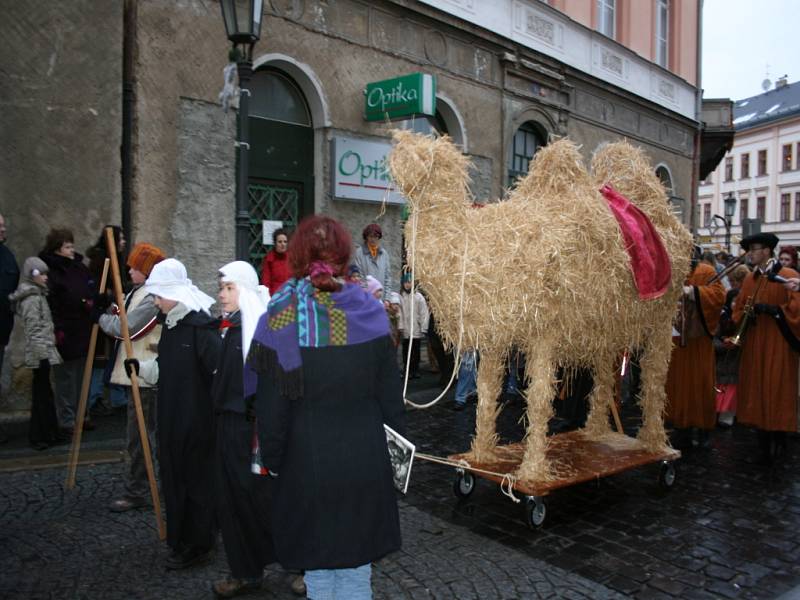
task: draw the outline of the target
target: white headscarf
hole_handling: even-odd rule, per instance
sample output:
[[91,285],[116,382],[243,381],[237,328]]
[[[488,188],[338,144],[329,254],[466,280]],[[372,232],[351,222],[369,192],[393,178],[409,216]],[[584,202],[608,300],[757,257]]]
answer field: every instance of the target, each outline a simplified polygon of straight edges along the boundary
[[258,321],[262,314],[266,312],[270,296],[266,287],[259,284],[257,273],[249,263],[242,261],[235,261],[225,265],[219,270],[221,282],[232,283],[237,286],[239,293],[239,309],[241,317],[243,361],[246,361],[250,346]]
[[191,310],[210,314],[209,308],[214,304],[215,300],[197,288],[188,277],[185,266],[179,261],[173,258],[168,258],[155,265],[145,283],[145,290],[149,293],[170,300],[179,302]]

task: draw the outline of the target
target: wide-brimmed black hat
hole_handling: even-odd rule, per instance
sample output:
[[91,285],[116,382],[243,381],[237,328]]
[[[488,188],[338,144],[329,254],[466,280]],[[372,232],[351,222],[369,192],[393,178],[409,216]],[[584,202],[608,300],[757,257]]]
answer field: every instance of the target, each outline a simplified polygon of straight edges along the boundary
[[772,250],[774,250],[779,241],[778,237],[772,233],[758,233],[746,237],[741,240],[740,244],[745,250],[749,250],[751,244],[759,244],[768,247]]

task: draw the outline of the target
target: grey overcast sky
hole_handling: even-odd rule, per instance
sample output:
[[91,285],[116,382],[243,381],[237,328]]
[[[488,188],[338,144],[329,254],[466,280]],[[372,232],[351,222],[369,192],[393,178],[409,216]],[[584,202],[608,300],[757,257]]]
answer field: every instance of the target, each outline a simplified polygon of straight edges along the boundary
[[704,0],[703,13],[702,84],[705,98],[718,98],[725,97],[738,100],[762,93],[761,82],[768,76],[772,82],[786,73],[790,84],[800,79],[800,0]]

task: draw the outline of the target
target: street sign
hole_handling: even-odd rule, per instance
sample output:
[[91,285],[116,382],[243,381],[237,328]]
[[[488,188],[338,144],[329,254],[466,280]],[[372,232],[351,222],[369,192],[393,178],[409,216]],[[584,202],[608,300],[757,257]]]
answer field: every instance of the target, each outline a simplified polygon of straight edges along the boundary
[[332,141],[332,166],[333,192],[335,198],[368,202],[396,204],[405,204],[405,199],[397,190],[387,167],[386,160],[392,149],[391,143],[364,140],[336,135]]
[[435,97],[436,91],[435,80],[432,75],[420,73],[413,73],[408,75],[376,82],[368,83],[365,90],[365,121],[376,121],[411,116],[417,114],[435,116]]

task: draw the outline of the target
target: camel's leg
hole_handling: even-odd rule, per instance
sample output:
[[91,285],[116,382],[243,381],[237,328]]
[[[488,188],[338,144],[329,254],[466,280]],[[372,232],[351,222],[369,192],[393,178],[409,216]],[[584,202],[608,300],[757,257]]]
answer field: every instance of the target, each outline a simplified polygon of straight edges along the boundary
[[665,387],[672,348],[672,328],[670,323],[668,327],[664,327],[662,331],[657,331],[646,340],[640,360],[641,370],[641,393],[638,400],[642,411],[642,424],[637,437],[650,451],[660,451],[668,446],[667,436],[664,427],[664,416],[666,397]]
[[614,400],[613,396],[615,371],[614,366],[614,360],[608,356],[598,357],[593,366],[593,374],[594,386],[590,398],[590,410],[584,430],[589,439],[597,439],[611,432],[609,417],[611,404]]
[[497,444],[496,422],[501,406],[498,400],[501,391],[505,366],[504,355],[502,351],[496,351],[482,350],[478,367],[477,382],[478,401],[476,415],[476,434],[473,439],[471,451],[472,457],[480,463],[494,458]]
[[553,413],[552,400],[555,394],[554,365],[549,348],[543,348],[541,346],[527,353],[528,360],[526,374],[528,380],[527,403],[527,430],[524,455],[517,473],[519,479],[534,482],[542,482],[552,479],[546,454],[548,425]]

